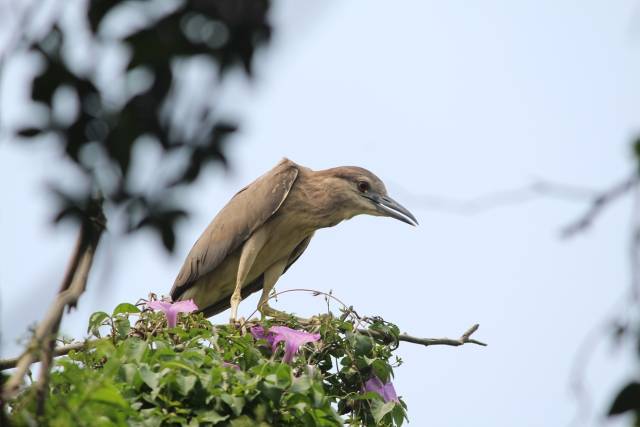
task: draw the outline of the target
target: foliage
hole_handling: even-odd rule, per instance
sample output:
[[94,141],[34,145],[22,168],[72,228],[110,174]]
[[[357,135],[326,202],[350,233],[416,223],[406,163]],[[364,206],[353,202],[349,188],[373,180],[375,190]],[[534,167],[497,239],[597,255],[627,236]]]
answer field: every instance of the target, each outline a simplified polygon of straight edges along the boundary
[[[124,303],[117,306],[112,313],[97,312],[90,317],[88,330],[94,338],[86,342],[85,349],[57,359],[51,377],[44,419],[35,419],[36,396],[32,387],[27,387],[10,406],[10,419],[14,425],[158,426],[163,425],[187,426],[214,425],[235,427],[248,426],[280,426],[401,425],[405,418],[405,403],[386,401],[376,392],[364,392],[364,382],[376,376],[384,383],[391,380],[393,369],[402,362],[392,354],[397,345],[398,328],[380,318],[364,319],[345,313],[340,319],[329,315],[302,323],[293,317],[278,324],[320,334],[321,341],[304,345],[290,363],[283,362],[284,346],[280,344],[274,352],[264,339],[256,339],[248,330],[257,323],[242,325],[213,325],[200,314],[180,314],[177,327],[167,329],[164,314]],[[367,329],[381,332],[388,338],[374,338],[366,334]],[[266,330],[277,323],[264,321],[258,325]]]
[[[640,378],[636,375],[616,393],[612,400],[608,413],[609,417],[623,414],[633,414],[634,426],[640,426]],[[638,266],[633,264],[640,262],[640,222],[636,219],[635,218],[631,235],[631,247],[632,255],[631,260],[632,290],[629,300],[635,312],[640,308],[638,297],[640,290],[640,281],[637,274]],[[617,342],[625,338],[635,343],[636,355],[640,363],[640,325],[632,328],[632,321],[627,320],[621,315],[614,324],[613,335]],[[628,190],[633,190],[636,194],[633,215],[636,218],[640,215],[637,194],[640,177],[640,137],[632,143],[632,153],[636,167],[629,186]],[[606,195],[601,204],[609,203],[612,198]]]
[[[60,142],[69,162],[60,162],[57,168],[66,168],[70,165],[84,176],[73,188],[52,188],[61,206],[56,218],[84,216],[92,194],[99,192],[110,202],[124,211],[129,233],[147,226],[159,233],[166,248],[172,250],[175,242],[174,225],[187,212],[173,200],[178,186],[192,183],[206,164],[226,161],[223,149],[225,142],[237,129],[237,124],[219,115],[216,100],[226,74],[238,69],[251,76],[256,49],[268,42],[272,30],[267,18],[269,0],[190,0],[163,2],[137,0],[125,2],[91,0],[77,13],[72,26],[65,17],[77,3],[66,5],[45,35],[23,34],[22,46],[15,51],[36,56],[40,62],[32,87],[31,100],[45,114],[28,114],[29,122],[9,130],[23,141]],[[152,188],[137,189],[132,168],[134,152],[146,147],[151,140],[164,154],[154,170],[172,170],[164,176],[158,172]],[[182,77],[197,67],[207,78],[189,80]]]

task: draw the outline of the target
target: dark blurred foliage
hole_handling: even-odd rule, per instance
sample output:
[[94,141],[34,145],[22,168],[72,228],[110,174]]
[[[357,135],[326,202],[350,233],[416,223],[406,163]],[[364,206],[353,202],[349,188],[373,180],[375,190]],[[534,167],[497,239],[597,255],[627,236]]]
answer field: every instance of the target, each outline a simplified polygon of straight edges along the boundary
[[[42,70],[33,81],[31,96],[33,101],[47,106],[48,118],[43,125],[20,129],[16,132],[24,140],[60,141],[73,165],[81,170],[86,182],[82,191],[58,188],[54,190],[62,206],[56,218],[83,217],[92,195],[99,192],[109,202],[126,212],[128,233],[148,226],[158,232],[166,248],[172,251],[175,241],[174,224],[187,213],[172,197],[181,187],[193,183],[207,164],[215,163],[226,166],[225,142],[238,128],[236,123],[219,117],[215,107],[215,93],[211,94],[212,101],[198,109],[190,129],[180,129],[181,121],[172,116],[172,101],[180,87],[177,83],[176,66],[194,59],[211,65],[219,86],[224,85],[229,72],[240,72],[251,78],[255,53],[258,48],[268,43],[272,31],[267,16],[270,5],[269,0],[188,0],[177,3],[173,9],[157,16],[147,12],[159,7],[159,3],[146,0],[118,1],[90,0],[82,15],[86,22],[88,43],[93,47],[104,43],[117,44],[126,49],[128,61],[122,72],[127,78],[142,73],[149,76],[147,82],[132,84],[122,102],[112,102],[108,85],[99,84],[95,70],[83,71],[65,55],[65,44],[72,35],[66,33],[57,21],[45,36],[27,43],[26,52],[37,52],[43,60]],[[155,140],[161,148],[164,156],[182,159],[173,177],[156,185],[153,191],[136,190],[131,184],[133,151],[138,144],[149,138]],[[104,22],[127,6],[146,13],[148,23],[116,38],[104,34]],[[76,100],[77,107],[73,120],[60,121],[54,113],[54,102],[58,93],[71,94]],[[46,135],[56,138],[39,138]]]
[[[640,219],[635,219],[631,235],[631,249],[632,255],[631,260],[632,292],[630,292],[629,302],[632,306],[635,317],[631,320],[619,319],[614,326],[613,334],[617,342],[626,339],[631,340],[635,345],[637,361],[637,368],[640,368],[640,322],[640,318],[637,312],[640,307],[640,303],[638,299],[640,288],[640,278],[638,274],[640,266],[633,264],[640,262]],[[634,426],[640,427],[640,370],[637,370],[635,378],[631,378],[614,396],[608,412],[609,417],[623,414],[632,414],[634,421]],[[632,150],[636,166],[634,189],[635,195],[633,216],[637,217],[640,213],[640,137],[632,144]]]

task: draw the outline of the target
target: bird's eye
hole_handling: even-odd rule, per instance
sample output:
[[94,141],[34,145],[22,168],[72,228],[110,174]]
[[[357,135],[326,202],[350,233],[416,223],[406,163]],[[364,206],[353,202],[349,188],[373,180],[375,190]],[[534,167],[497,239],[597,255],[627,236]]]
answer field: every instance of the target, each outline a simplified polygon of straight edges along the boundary
[[359,181],[357,185],[360,192],[364,193],[368,191],[370,187],[368,182],[364,181]]

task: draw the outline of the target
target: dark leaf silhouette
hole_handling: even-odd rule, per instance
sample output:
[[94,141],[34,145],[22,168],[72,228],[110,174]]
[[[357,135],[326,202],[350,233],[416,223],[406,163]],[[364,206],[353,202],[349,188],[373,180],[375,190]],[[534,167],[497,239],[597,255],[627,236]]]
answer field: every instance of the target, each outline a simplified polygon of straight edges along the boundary
[[134,231],[148,226],[158,232],[166,249],[172,251],[175,245],[175,234],[174,229],[177,221],[187,216],[187,212],[181,209],[168,206],[151,204],[145,201],[141,201],[139,205],[146,211],[140,221],[129,230]]
[[614,400],[608,414],[613,415],[621,414],[631,410],[640,411],[640,383],[635,382],[631,382],[620,391]]
[[17,133],[17,135],[24,138],[31,138],[40,135],[42,132],[42,130],[38,128],[28,127],[30,128],[26,128],[20,129]]
[[[227,140],[238,129],[237,125],[217,115],[216,99],[212,97],[207,104],[194,107],[194,119],[190,125],[172,119],[175,107],[173,99],[183,89],[177,84],[174,67],[193,58],[206,58],[220,74],[217,85],[225,84],[224,74],[237,71],[251,77],[254,52],[269,41],[272,29],[267,19],[270,2],[263,0],[188,0],[159,16],[144,26],[132,29],[120,38],[104,35],[100,26],[114,7],[127,4],[106,0],[91,0],[83,14],[89,29],[86,42],[94,50],[105,42],[118,44],[127,49],[128,54],[121,77],[124,81],[133,73],[145,70],[151,81],[128,85],[122,102],[114,102],[114,93],[110,85],[99,84],[97,68],[77,67],[64,52],[73,35],[65,33],[66,28],[55,22],[43,38],[32,42],[27,49],[41,56],[42,66],[32,84],[31,99],[50,111],[46,123],[17,130],[16,135],[26,139],[41,135],[56,135],[68,157],[86,178],[86,193],[70,195],[70,190],[58,188],[55,192],[61,204],[55,221],[68,217],[80,218],[95,191],[101,192],[108,201],[126,208],[130,232],[148,226],[158,232],[166,248],[170,250],[175,246],[175,222],[186,213],[181,206],[161,206],[155,201],[173,199],[172,194],[181,185],[193,183],[208,164],[226,165],[225,148]],[[165,152],[178,150],[185,154],[177,157],[185,159],[176,177],[159,178],[152,192],[132,191],[131,180],[135,148],[144,137],[157,141]],[[56,99],[61,88],[77,97],[77,109],[70,120],[58,120]],[[136,1],[136,6],[153,10],[154,2]],[[98,178],[104,168],[109,168],[108,180]],[[164,166],[161,162],[153,168],[161,173]]]

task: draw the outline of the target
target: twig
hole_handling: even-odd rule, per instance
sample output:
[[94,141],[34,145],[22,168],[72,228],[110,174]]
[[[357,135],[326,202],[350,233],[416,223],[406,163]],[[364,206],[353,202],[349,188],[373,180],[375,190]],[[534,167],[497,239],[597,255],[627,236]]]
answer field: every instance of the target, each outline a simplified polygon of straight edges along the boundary
[[[296,292],[303,292],[310,293],[314,296],[322,295],[326,298],[332,299],[336,301],[347,311],[354,314],[354,312],[349,310],[348,306],[342,301],[330,293],[304,288],[294,288],[274,293],[270,296],[264,304],[268,304],[268,301],[275,299],[279,296],[287,293]],[[262,306],[258,306],[248,317],[247,319],[249,319],[259,312]],[[241,326],[248,322],[246,319]],[[297,319],[300,320],[306,320],[304,319]]]
[[[475,324],[464,333],[459,339],[441,338],[422,338],[416,337],[406,334],[400,334],[398,340],[427,346],[438,345],[458,346],[469,343],[487,347],[487,344],[469,337],[478,330],[480,324]],[[311,289],[301,288],[295,288],[278,292],[271,296],[268,300],[276,297],[280,295],[292,292],[308,292],[315,296],[323,295],[327,298],[333,299],[343,306],[344,311],[340,319],[343,320],[350,316],[359,324],[361,319],[359,315],[354,311],[352,306],[349,306],[338,298],[331,294]],[[393,341],[396,339],[391,335],[368,329],[358,329],[356,325],[356,331],[360,333],[378,337]],[[297,318],[297,320],[306,323],[310,323],[309,320]],[[249,319],[259,311],[258,307],[249,317]],[[243,326],[250,321],[245,320]]]
[[412,198],[417,207],[437,211],[466,215],[474,215],[502,207],[522,204],[544,196],[571,201],[582,201],[591,199],[597,195],[596,190],[545,180],[536,180],[527,185],[493,192],[470,199],[461,199],[432,195],[415,195],[405,190],[401,191]]
[[563,237],[568,238],[589,228],[590,226],[600,213],[614,201],[632,190],[638,182],[639,177],[635,171],[631,176],[616,184],[609,189],[593,197],[587,211],[576,220],[564,227],[561,233]]
[[589,206],[586,212],[577,219],[563,228],[560,234],[565,238],[570,237],[588,228],[602,211],[613,202],[633,189],[640,180],[638,174],[634,171],[629,177],[617,183],[606,191],[600,192],[591,189],[545,180],[536,180],[528,185],[494,192],[470,199],[458,199],[429,195],[412,195],[409,191],[403,190],[421,208],[463,215],[474,215],[497,208],[522,204],[543,196],[572,201],[589,201]]
[[[42,363],[36,387],[36,392],[39,396],[38,403],[38,415],[44,414],[44,403],[48,385],[50,367],[52,360],[55,340],[63,314],[65,307],[70,309],[76,305],[79,298],[85,290],[88,277],[101,231],[99,231],[97,236],[93,239],[86,237],[82,231],[79,240],[78,251],[73,258],[73,262],[78,259],[72,279],[66,289],[64,284],[59,294],[58,299],[51,308],[46,321],[44,322],[46,330],[45,340],[48,337],[49,342],[44,344],[42,354],[40,359]],[[85,227],[82,228],[86,232]]]
[[[459,339],[441,338],[422,338],[416,337],[406,334],[400,334],[397,340],[401,341],[408,342],[425,346],[441,345],[454,346],[460,346],[466,344],[474,344],[482,346],[487,346],[486,343],[470,338],[472,334],[478,330],[480,324],[475,324],[464,333]],[[393,336],[379,331],[366,329],[357,329],[359,333],[365,334],[384,339],[392,340],[396,339]]]
[[[58,347],[54,349],[52,353],[52,357],[57,357],[65,355],[72,351],[79,350],[98,340],[93,340],[95,341],[79,342],[70,344]],[[12,358],[0,359],[0,371],[15,368],[20,360],[21,356]]]
[[629,247],[629,252],[631,283],[631,297],[632,301],[638,301],[640,297],[640,214],[640,186],[635,186],[633,193],[633,203],[631,211],[631,216],[630,233],[631,235]]
[[25,351],[18,359],[15,364],[16,370],[3,387],[2,394],[3,400],[8,400],[17,394],[24,377],[30,365],[39,359],[43,364],[36,388],[39,398],[38,405],[40,409],[44,402],[45,391],[48,384],[49,370],[51,359],[55,353],[52,343],[55,339],[60,321],[65,307],[73,307],[85,289],[89,272],[98,243],[106,224],[106,220],[102,211],[102,202],[100,198],[92,201],[86,212],[87,216],[83,220],[75,251],[57,297],[50,307],[44,319],[40,322],[30,343]]

